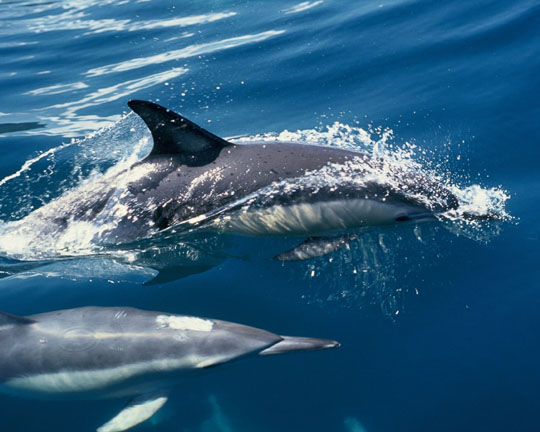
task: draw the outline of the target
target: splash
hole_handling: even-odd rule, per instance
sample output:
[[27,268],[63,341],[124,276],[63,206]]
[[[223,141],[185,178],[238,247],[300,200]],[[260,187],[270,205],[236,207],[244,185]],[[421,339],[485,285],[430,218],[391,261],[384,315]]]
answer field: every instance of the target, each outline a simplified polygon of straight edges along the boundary
[[140,127],[140,119],[129,113],[112,126],[100,130],[82,139],[75,139],[43,152],[27,160],[19,169],[0,180],[0,221],[6,222],[19,220],[39,208],[89,180],[98,178],[112,168],[118,171],[130,166],[151,150],[150,135],[146,128]]
[[512,216],[506,211],[505,204],[510,198],[509,193],[500,187],[488,188],[483,188],[479,185],[473,185],[461,188],[457,185],[451,185],[450,189],[458,198],[460,205],[457,209],[447,212],[445,215],[448,219],[453,220],[467,219],[474,220],[489,219],[508,220],[512,220]]
[[[106,235],[117,227],[128,213],[128,209],[122,203],[122,198],[127,194],[127,185],[148,175],[152,168],[143,164],[131,169],[133,161],[129,158],[117,164],[103,175],[92,174],[78,186],[31,213],[20,220],[4,224],[0,230],[0,251],[9,251],[10,258],[27,259],[31,256],[36,260],[58,256],[92,255],[103,251],[101,245]],[[97,204],[104,208],[93,220],[78,220],[75,215],[82,209],[92,209]],[[112,182],[115,186],[111,194],[104,197],[103,193]],[[59,219],[63,220],[58,225],[52,222]],[[151,227],[142,227],[147,232]]]
[[70,221],[64,230],[56,230],[46,222],[57,214],[69,213],[82,204],[96,198],[101,186],[113,178],[129,182],[128,174],[123,177],[118,173],[129,172],[130,167],[149,151],[151,145],[147,129],[137,128],[139,120],[132,115],[126,115],[113,127],[103,129],[80,140],[73,140],[50,149],[26,161],[20,169],[0,180],[0,217],[3,221],[0,225],[0,254],[6,257],[25,260],[38,260],[46,258],[69,257],[76,255],[89,255],[99,253],[101,249],[95,240],[115,222],[114,218],[121,209],[113,206],[115,197],[109,202],[114,211],[92,222]]

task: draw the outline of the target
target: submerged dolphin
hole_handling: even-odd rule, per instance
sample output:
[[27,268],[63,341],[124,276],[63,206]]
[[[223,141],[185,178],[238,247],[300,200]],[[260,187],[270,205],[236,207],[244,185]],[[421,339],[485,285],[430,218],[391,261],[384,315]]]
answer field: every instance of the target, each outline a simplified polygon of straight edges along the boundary
[[132,402],[110,421],[98,428],[98,432],[112,432],[126,430],[146,420],[156,413],[167,400],[167,391],[174,379],[248,356],[279,354],[289,352],[334,348],[340,345],[333,340],[280,336],[263,330],[224,321],[158,312],[153,312],[124,307],[85,307],[68,310],[63,310],[25,317],[20,317],[0,312],[0,390],[12,394],[48,398],[70,398],[133,397]]
[[376,177],[384,170],[379,161],[362,153],[334,147],[284,142],[235,144],[213,135],[180,115],[150,101],[130,100],[128,106],[144,120],[153,137],[153,147],[149,155],[124,172],[98,180],[52,202],[31,214],[35,222],[25,220],[25,225],[34,227],[41,223],[47,231],[68,230],[73,222],[99,223],[99,232],[95,233],[95,243],[120,243],[143,238],[162,230],[203,225],[224,231],[255,235],[277,235],[316,236],[301,244],[299,250],[280,255],[278,259],[306,259],[336,250],[351,240],[350,236],[331,237],[337,231],[367,226],[399,223],[424,219],[458,206],[457,198],[441,185],[407,171],[392,173],[397,181],[387,182]]

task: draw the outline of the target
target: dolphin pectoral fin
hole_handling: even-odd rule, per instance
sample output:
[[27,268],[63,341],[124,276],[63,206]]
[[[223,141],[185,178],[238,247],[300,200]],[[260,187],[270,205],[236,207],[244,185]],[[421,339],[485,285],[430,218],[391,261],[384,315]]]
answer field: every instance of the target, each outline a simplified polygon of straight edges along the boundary
[[152,135],[154,143],[150,156],[157,155],[178,155],[182,156],[183,163],[190,166],[201,166],[213,161],[222,149],[231,144],[225,140],[209,132],[182,116],[166,108],[151,102],[139,100],[129,100],[128,105],[146,124]]
[[161,392],[159,393],[146,394],[131,400],[125,408],[109,421],[97,429],[97,432],[119,432],[127,430],[147,420],[151,417],[167,402],[168,398],[166,393]]
[[358,239],[358,234],[348,234],[344,235],[331,237],[311,237],[306,240],[291,250],[284,252],[274,257],[273,259],[279,261],[299,261],[312,259],[329,254],[346,246],[352,241]]
[[203,273],[213,268],[216,265],[209,264],[207,265],[177,266],[165,269],[161,269],[158,273],[154,278],[143,283],[144,286],[163,284],[171,282],[185,278],[194,275]]

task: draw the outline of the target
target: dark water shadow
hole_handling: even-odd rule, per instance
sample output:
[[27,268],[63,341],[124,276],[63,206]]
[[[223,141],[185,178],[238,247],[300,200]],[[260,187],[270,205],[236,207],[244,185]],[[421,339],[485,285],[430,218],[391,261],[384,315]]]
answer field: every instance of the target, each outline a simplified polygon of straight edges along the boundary
[[19,123],[0,123],[0,134],[19,132],[37,129],[43,128],[46,126],[38,122],[23,122]]
[[7,258],[0,258],[0,278],[13,277],[25,278],[40,275],[44,275],[74,279],[105,279],[127,274],[143,276],[143,285],[154,285],[167,283],[205,272],[221,264],[229,258],[239,258],[231,250],[234,245],[233,236],[205,233],[191,233],[186,235],[170,236],[163,238],[146,239],[142,241],[116,245],[106,248],[101,248],[98,253],[78,256],[61,256],[51,259],[35,261],[20,261]]

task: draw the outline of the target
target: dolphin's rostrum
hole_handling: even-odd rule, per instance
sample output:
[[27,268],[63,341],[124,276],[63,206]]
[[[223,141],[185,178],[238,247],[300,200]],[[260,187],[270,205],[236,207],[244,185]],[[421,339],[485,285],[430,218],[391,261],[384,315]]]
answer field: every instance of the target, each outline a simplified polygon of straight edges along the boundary
[[99,428],[97,432],[113,432],[126,430],[150,418],[167,400],[167,391],[177,378],[249,356],[279,354],[289,352],[334,348],[340,345],[333,340],[281,336],[259,329],[225,321],[159,312],[153,312],[124,307],[85,307],[55,311],[22,318],[0,311],[0,391],[17,395],[48,398],[73,398],[132,397],[131,403],[111,420]]

